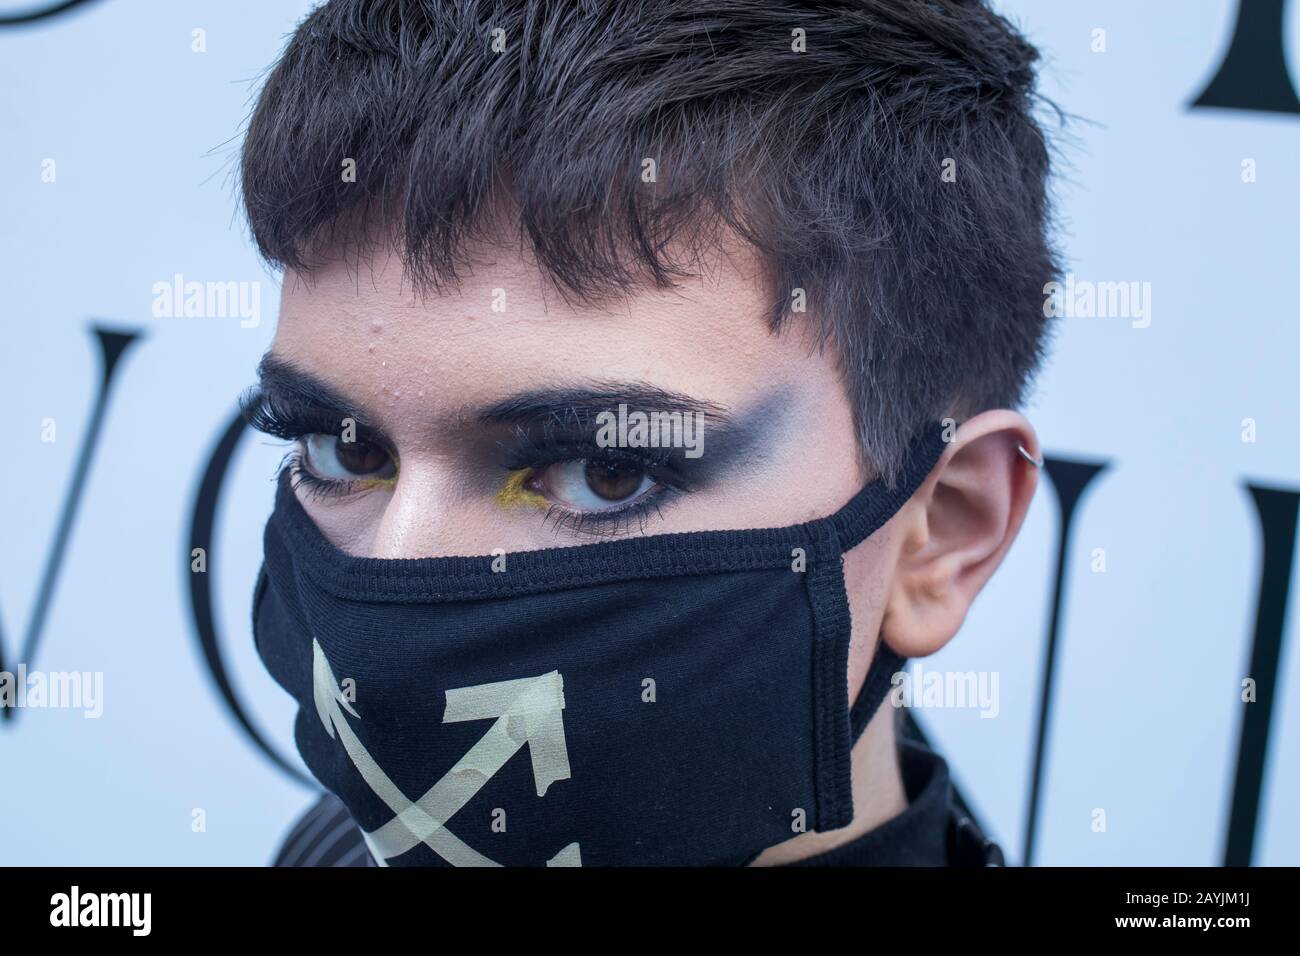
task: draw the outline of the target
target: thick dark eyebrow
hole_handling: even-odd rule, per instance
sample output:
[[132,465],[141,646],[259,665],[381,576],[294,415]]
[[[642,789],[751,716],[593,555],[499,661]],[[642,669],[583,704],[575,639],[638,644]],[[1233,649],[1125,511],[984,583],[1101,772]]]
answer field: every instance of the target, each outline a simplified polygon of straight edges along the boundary
[[268,353],[262,358],[257,371],[261,391],[271,400],[288,405],[301,405],[343,417],[351,417],[362,430],[379,431],[361,412],[357,404],[349,400],[335,389],[291,362]]
[[[779,420],[774,400],[765,401],[739,424],[727,406],[642,382],[597,382],[588,384],[540,388],[517,393],[479,408],[461,408],[445,422],[448,440],[477,442],[472,429],[539,428],[547,432],[553,429],[593,429],[597,414],[626,405],[629,411],[700,414],[709,425],[712,449],[711,462],[719,464],[756,444],[759,436],[770,430],[774,420]],[[337,419],[353,418],[359,431],[383,441],[383,431],[342,393],[289,360],[267,353],[258,366],[260,393],[273,404],[304,407]],[[498,434],[493,447],[501,442]]]
[[540,389],[519,393],[470,413],[469,417],[484,425],[519,424],[548,420],[557,421],[567,419],[586,420],[603,411],[617,411],[619,404],[626,405],[628,410],[692,413],[702,414],[713,426],[724,427],[733,422],[730,409],[722,405],[644,383],[623,383],[603,382],[585,386]]

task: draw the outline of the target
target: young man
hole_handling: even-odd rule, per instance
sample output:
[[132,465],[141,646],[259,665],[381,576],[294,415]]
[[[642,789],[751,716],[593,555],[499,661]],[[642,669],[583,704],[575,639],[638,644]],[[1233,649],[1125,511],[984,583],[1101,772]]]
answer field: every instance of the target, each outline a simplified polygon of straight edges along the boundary
[[331,793],[291,832],[277,862],[285,865],[998,864],[1001,854],[956,810],[943,758],[897,735],[894,707],[879,707],[904,659],[934,653],[948,642],[1014,540],[1035,489],[1038,439],[1016,408],[1043,351],[1042,289],[1056,271],[1046,235],[1048,151],[1034,115],[1034,49],[1000,17],[974,0],[855,0],[839,3],[328,0],[302,23],[267,81],[250,124],[241,167],[247,212],[260,252],[285,271],[279,326],[247,411],[256,426],[295,442],[270,523],[254,613],[258,648],[274,677],[301,703],[295,738],[307,764]]

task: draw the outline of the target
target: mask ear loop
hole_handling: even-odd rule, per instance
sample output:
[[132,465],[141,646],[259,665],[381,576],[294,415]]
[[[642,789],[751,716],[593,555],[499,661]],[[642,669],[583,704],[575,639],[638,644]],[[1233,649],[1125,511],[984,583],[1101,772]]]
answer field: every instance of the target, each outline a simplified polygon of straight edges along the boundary
[[850,710],[850,727],[851,739],[855,744],[870,721],[883,703],[893,685],[893,675],[903,672],[908,659],[898,654],[884,642],[883,638],[878,637],[878,646],[858,696]]
[[919,435],[912,444],[900,474],[891,488],[878,478],[865,487],[837,513],[822,520],[832,524],[839,542],[841,553],[846,553],[864,541],[895,515],[915,493],[928,476],[942,456],[948,442],[944,439],[945,427],[935,423]]
[[[845,553],[865,540],[897,513],[923,483],[942,456],[947,443],[944,438],[945,430],[943,424],[934,424],[915,440],[896,486],[889,489],[873,482],[874,494],[863,493],[835,517],[841,553]],[[850,740],[855,743],[879,709],[893,684],[894,675],[905,669],[907,659],[894,651],[878,635],[878,644],[862,686],[850,710]]]
[[[882,638],[878,638],[879,644],[858,696],[851,709],[850,722],[852,739],[855,743],[868,723],[879,709],[893,684],[893,676],[905,668],[907,659],[894,651],[885,644]],[[926,477],[937,461],[937,456],[927,455],[927,446],[923,444],[914,452],[901,486],[909,497]],[[1017,444],[1018,454],[1036,468],[1044,468],[1044,458],[1033,456],[1023,445]]]

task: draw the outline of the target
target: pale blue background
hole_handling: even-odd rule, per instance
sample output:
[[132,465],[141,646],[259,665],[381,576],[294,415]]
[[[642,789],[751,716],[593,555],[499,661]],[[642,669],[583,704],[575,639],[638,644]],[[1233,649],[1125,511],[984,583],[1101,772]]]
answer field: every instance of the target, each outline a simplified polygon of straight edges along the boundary
[[[196,649],[185,586],[189,509],[202,464],[273,331],[277,286],[255,259],[236,213],[230,171],[256,80],[308,5],[304,0],[186,3],[103,0],[82,12],[22,30],[0,30],[0,266],[5,302],[0,333],[0,396],[6,453],[0,472],[0,607],[11,661],[25,626],[99,373],[88,317],[148,328],[122,368],[36,665],[43,670],[104,670],[105,714],[96,722],[74,712],[28,711],[0,734],[0,864],[262,864],[312,793],[286,779],[246,742],[222,707]],[[1243,480],[1300,487],[1296,416],[1300,118],[1186,109],[1221,60],[1236,6],[1228,0],[1066,3],[1020,0],[1001,5],[1045,52],[1044,90],[1077,116],[1060,171],[1061,245],[1081,279],[1151,281],[1154,312],[1150,329],[1114,319],[1065,320],[1029,411],[1050,454],[1112,459],[1077,521],[1040,832],[1039,863],[1212,864],[1221,860],[1257,584],[1259,536]],[[1019,856],[1057,517],[1045,487],[1015,548],[955,643],[927,665],[1001,673],[1001,717],[983,721],[972,711],[922,713],[970,799],[1013,861]],[[279,448],[255,438],[242,444],[227,486],[212,556],[220,626],[236,682],[263,727],[290,753],[292,707],[258,665],[248,629],[249,601]],[[1290,609],[1256,860],[1300,864],[1300,661],[1295,606]],[[243,330],[235,319],[153,319],[151,285],[178,272],[195,279],[264,281],[262,327]],[[1300,71],[1300,21],[1293,4],[1286,34],[1293,75]],[[60,425],[56,444],[36,440],[45,417]],[[1258,420],[1258,443],[1240,442],[1242,418]],[[40,182],[40,161],[57,159],[58,183]],[[1240,161],[1255,158],[1259,182],[1241,183]],[[191,53],[192,28],[207,29],[207,53]],[[207,833],[191,833],[191,809],[207,810]],[[1107,53],[1090,52],[1093,28],[1107,30]],[[1108,572],[1089,571],[1090,553],[1105,548]],[[1091,832],[1092,809],[1107,811],[1107,833]]]

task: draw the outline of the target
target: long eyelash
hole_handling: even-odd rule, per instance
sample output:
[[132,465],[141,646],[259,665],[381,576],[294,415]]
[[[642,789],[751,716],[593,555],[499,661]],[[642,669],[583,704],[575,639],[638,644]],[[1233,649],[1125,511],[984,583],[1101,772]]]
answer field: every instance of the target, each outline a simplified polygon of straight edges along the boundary
[[[239,399],[240,411],[245,421],[253,428],[265,434],[287,440],[296,440],[314,433],[337,435],[342,429],[342,417],[337,413],[275,398],[256,386],[246,391]],[[395,453],[390,444],[384,437],[358,424],[356,440],[379,446],[395,458]]]
[[256,430],[268,435],[292,441],[308,433],[298,426],[306,424],[297,420],[297,416],[290,416],[263,391],[259,388],[255,387],[249,389],[240,396],[239,405],[241,414],[247,424]]
[[[245,421],[253,428],[267,435],[289,441],[299,442],[309,434],[336,434],[341,431],[342,419],[337,413],[276,399],[256,386],[246,391],[239,399],[240,411]],[[284,471],[289,471],[291,484],[295,491],[302,490],[304,497],[315,499],[358,495],[377,487],[365,479],[346,481],[326,479],[313,474],[306,467],[301,446],[296,444],[283,458],[276,473],[277,480]],[[385,439],[363,426],[358,426],[357,439],[383,448],[397,463],[398,457]]]
[[282,459],[276,478],[285,471],[289,472],[291,487],[296,491],[302,488],[305,498],[318,499],[347,496],[360,496],[378,486],[364,479],[348,481],[325,479],[312,474],[305,466],[301,448],[296,446]]
[[661,506],[677,494],[679,489],[667,487],[656,493],[648,495],[625,507],[598,512],[577,512],[553,504],[543,519],[543,525],[552,524],[557,534],[563,529],[575,534],[605,537],[615,537],[630,533],[635,524],[637,532],[644,533],[649,519],[653,516],[663,520]]
[[[655,480],[660,488],[623,507],[583,513],[552,504],[543,518],[543,524],[578,535],[613,537],[644,530],[653,516],[662,519],[662,505],[682,493],[691,491],[695,483],[675,466],[680,449],[602,447],[596,443],[588,422],[578,415],[559,415],[530,427],[520,425],[513,428],[514,447],[507,452],[506,468],[535,470],[554,464],[577,460],[619,462],[641,469]],[[312,433],[333,434],[341,428],[338,414],[279,400],[254,387],[240,397],[241,414],[251,427],[266,434],[295,442]],[[283,458],[276,475],[288,470],[292,487],[310,498],[353,496],[374,489],[366,480],[344,481],[319,478],[306,468],[301,448],[296,446]],[[383,447],[397,461],[396,455],[383,437],[360,427],[357,438]]]
[[539,470],[549,465],[579,460],[623,463],[643,471],[656,481],[658,488],[626,506],[599,511],[577,511],[553,503],[543,518],[543,525],[551,525],[556,531],[599,537],[616,537],[637,531],[644,532],[648,521],[655,517],[662,519],[662,506],[677,495],[690,492],[696,483],[676,465],[682,450],[668,447],[654,448],[602,447],[596,443],[594,424],[588,418],[574,412],[554,414],[540,421],[517,425],[512,430],[512,447],[507,450],[505,467],[510,470]]
[[623,463],[643,470],[657,481],[683,491],[690,491],[694,484],[675,464],[681,450],[672,448],[634,448],[602,447],[595,442],[594,436],[588,433],[561,433],[557,428],[545,427],[540,434],[535,434],[523,426],[518,426],[513,430],[514,447],[508,451],[505,466],[507,470],[538,469],[548,465],[578,460]]

